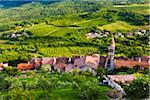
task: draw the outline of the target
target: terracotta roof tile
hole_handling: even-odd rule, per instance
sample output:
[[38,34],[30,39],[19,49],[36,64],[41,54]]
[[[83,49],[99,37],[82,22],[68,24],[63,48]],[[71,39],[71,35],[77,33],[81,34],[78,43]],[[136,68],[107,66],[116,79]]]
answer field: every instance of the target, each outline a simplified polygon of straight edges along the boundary
[[97,69],[99,65],[100,60],[100,56],[95,54],[94,55],[88,56],[86,56],[85,64],[88,66],[93,67],[91,68]]
[[42,58],[42,64],[53,64],[54,60],[53,58],[47,58],[49,57],[45,58]]
[[115,67],[118,68],[123,67],[121,66],[133,67],[137,65],[140,65],[142,67],[149,67],[149,63],[147,62],[141,62],[130,60],[115,60]]
[[134,80],[135,79],[134,75],[108,75],[109,78],[114,81],[119,82],[130,82]]
[[23,63],[21,63],[17,65],[18,70],[28,70],[36,68],[32,65],[34,64]]

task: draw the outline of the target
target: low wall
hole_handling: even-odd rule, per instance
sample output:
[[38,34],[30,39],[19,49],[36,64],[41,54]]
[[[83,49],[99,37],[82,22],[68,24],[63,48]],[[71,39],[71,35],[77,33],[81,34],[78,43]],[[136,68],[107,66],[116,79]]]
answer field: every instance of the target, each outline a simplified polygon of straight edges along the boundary
[[120,85],[109,78],[105,76],[104,77],[108,83],[109,86],[116,89],[117,90],[122,92],[122,94],[126,95],[125,91],[124,90]]

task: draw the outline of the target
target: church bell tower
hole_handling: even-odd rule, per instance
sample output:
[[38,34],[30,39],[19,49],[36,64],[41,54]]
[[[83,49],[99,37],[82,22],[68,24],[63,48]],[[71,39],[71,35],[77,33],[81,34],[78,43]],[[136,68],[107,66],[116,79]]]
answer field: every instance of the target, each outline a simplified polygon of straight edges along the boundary
[[115,42],[113,34],[112,35],[112,39],[110,45],[108,47],[108,55],[106,59],[105,68],[107,68],[109,70],[113,71],[114,69],[114,62],[115,48]]

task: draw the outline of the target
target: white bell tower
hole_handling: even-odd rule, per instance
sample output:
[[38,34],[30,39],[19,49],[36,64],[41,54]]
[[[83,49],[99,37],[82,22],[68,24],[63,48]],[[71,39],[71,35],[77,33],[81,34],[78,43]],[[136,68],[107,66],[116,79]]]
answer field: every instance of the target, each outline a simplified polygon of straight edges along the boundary
[[105,68],[109,69],[107,70],[112,70],[113,72],[114,68],[114,62],[115,48],[115,42],[113,34],[112,35],[112,39],[110,45],[108,47],[108,55],[106,59]]

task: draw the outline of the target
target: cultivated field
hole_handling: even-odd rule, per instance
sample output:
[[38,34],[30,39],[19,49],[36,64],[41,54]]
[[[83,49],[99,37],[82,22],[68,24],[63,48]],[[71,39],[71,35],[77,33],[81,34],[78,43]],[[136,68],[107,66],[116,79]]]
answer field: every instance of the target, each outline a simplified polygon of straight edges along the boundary
[[102,26],[98,27],[98,28],[102,30],[106,30],[114,32],[118,30],[125,31],[127,31],[137,28],[137,26],[134,26],[122,21],[118,21],[116,22]]
[[150,14],[150,4],[132,4],[130,5],[115,5],[114,7],[127,10],[137,13],[146,15],[149,14]]

